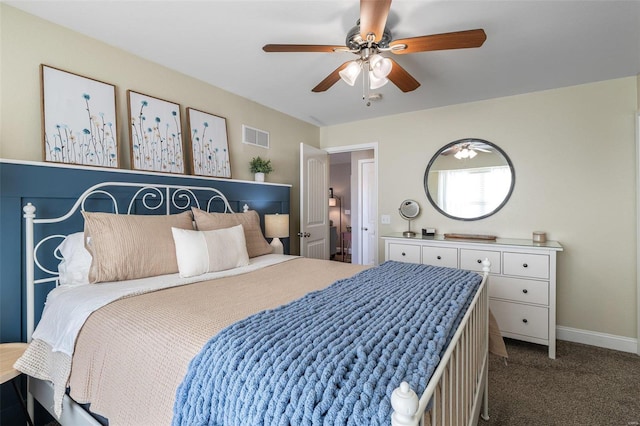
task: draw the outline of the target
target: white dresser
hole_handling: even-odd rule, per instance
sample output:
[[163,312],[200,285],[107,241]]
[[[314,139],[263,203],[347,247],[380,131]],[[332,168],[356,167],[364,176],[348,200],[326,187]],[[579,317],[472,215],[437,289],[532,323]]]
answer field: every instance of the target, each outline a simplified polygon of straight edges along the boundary
[[555,358],[556,344],[556,253],[564,249],[558,242],[535,243],[531,240],[513,239],[498,239],[494,241],[447,239],[440,235],[433,237],[403,237],[401,233],[381,237],[385,242],[385,259],[450,267],[476,271],[482,271],[482,260],[488,258],[491,263],[489,282],[490,307],[500,327],[503,336],[549,346],[549,358]]

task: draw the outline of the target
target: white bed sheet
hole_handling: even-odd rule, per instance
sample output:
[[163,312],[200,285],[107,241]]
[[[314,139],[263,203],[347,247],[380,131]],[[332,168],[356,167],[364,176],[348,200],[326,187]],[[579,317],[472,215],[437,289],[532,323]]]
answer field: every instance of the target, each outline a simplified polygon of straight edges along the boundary
[[114,301],[122,298],[191,283],[247,273],[262,268],[297,258],[297,256],[269,254],[250,259],[249,265],[224,271],[213,272],[193,277],[185,278],[180,277],[178,273],[166,275],[133,280],[76,286],[59,286],[48,294],[42,316],[33,334],[33,339],[39,339],[49,344],[54,352],[61,352],[72,357],[77,336],[86,320],[94,311]]

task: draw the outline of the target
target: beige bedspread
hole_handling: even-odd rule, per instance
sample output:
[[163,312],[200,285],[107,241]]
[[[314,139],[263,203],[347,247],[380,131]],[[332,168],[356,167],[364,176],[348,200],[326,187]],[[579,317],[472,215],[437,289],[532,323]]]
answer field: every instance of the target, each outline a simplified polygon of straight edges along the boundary
[[70,379],[71,398],[82,403],[90,402],[92,411],[108,418],[111,426],[124,425],[157,425],[170,424],[175,393],[187,370],[188,363],[211,337],[227,326],[256,312],[276,307],[301,297],[311,291],[323,288],[340,278],[350,276],[366,267],[358,265],[301,258],[275,265],[247,274],[173,288],[124,299],[112,303],[91,314],[77,338]]

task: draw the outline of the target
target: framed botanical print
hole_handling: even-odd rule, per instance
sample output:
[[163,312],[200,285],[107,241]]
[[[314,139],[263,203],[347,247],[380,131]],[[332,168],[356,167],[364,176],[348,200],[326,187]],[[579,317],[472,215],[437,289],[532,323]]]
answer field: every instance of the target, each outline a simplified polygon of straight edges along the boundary
[[43,157],[45,161],[117,168],[119,164],[116,113],[115,86],[107,83],[42,64],[41,73],[43,140]]
[[189,129],[189,134],[190,150],[192,157],[192,169],[194,175],[229,178],[231,178],[230,156],[229,152],[226,119],[218,116],[191,108],[187,108],[187,118]]
[[140,170],[181,174],[185,172],[180,105],[151,96],[127,90],[131,164],[132,169]]

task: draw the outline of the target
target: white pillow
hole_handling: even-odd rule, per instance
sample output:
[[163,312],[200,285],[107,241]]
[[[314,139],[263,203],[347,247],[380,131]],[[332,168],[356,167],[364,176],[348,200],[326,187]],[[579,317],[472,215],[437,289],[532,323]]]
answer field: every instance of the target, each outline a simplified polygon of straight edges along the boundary
[[248,265],[249,261],[244,232],[242,225],[238,225],[233,227],[208,231],[197,231],[181,229],[172,227],[179,273],[180,277],[188,277],[200,275],[205,273],[225,270]]
[[76,232],[78,233],[69,234],[57,248],[62,255],[63,259],[58,266],[60,284],[73,286],[87,284],[89,283],[88,275],[92,260],[92,256],[85,247],[84,240],[84,232]]

